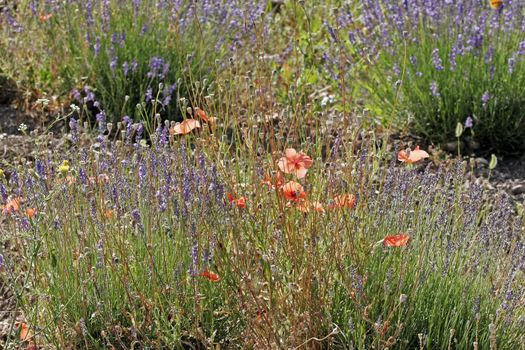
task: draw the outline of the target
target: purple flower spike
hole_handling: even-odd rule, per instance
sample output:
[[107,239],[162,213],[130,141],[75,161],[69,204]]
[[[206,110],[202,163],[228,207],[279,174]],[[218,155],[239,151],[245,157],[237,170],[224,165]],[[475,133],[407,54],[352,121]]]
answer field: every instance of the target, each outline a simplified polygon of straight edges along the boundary
[[465,121],[464,123],[464,127],[465,129],[472,128],[473,126],[473,120],[471,116],[468,116]]
[[439,92],[437,83],[434,80],[430,85],[430,90],[433,97],[439,98],[441,96]]
[[435,48],[437,49],[434,49],[432,54],[434,66],[437,71],[443,71],[444,68],[442,64],[442,61],[439,55],[439,49]]
[[95,43],[93,47],[94,49],[94,51],[95,57],[99,55],[101,46],[100,36],[95,39]]
[[485,91],[483,94],[481,100],[482,98],[482,103],[484,108],[486,107],[488,102],[489,102],[490,98],[490,95],[488,91]]

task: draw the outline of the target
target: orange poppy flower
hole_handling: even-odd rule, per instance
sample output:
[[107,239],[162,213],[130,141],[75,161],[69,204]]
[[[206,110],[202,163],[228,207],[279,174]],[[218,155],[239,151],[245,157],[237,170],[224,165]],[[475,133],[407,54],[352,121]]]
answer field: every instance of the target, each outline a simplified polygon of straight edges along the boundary
[[406,234],[397,234],[399,235],[386,236],[383,241],[384,246],[395,247],[406,246],[410,239],[410,236]]
[[496,10],[500,8],[503,5],[503,1],[501,0],[490,0],[490,4],[491,8]]
[[35,208],[27,208],[26,210],[26,214],[28,218],[32,218],[36,215],[37,211],[37,209]]
[[311,202],[307,200],[303,200],[299,202],[298,201],[296,208],[302,212],[305,213],[309,213],[311,209],[312,210],[315,211],[319,213],[324,213],[325,211],[323,206],[322,203],[315,201],[317,202]]
[[199,108],[195,108],[195,115],[201,119],[205,122],[208,122],[208,118],[204,110],[203,110]]
[[213,282],[217,282],[220,281],[220,276],[216,273],[213,272],[206,269],[201,273],[198,275],[205,278]]
[[104,217],[108,219],[113,219],[115,218],[115,214],[114,210],[106,210],[104,214]]
[[284,195],[287,200],[297,202],[301,200],[306,198],[307,195],[302,185],[294,181],[290,181],[283,186],[282,189]]
[[235,196],[231,193],[227,193],[227,197],[230,203],[231,204],[235,205],[240,208],[246,208],[246,198],[247,197],[243,196],[239,198],[235,198]]
[[319,213],[324,213],[325,211],[323,204],[319,202],[316,201],[312,203],[312,206],[313,210]]
[[29,326],[24,322],[23,322],[21,323],[20,324],[20,330],[19,335],[18,337],[20,341],[26,341],[28,342],[26,350],[37,350],[37,347],[35,342],[30,339],[34,337],[31,331]]
[[47,14],[41,13],[39,16],[40,21],[45,22],[49,20],[52,16],[53,14],[51,13]]
[[281,171],[287,174],[294,174],[300,179],[305,177],[307,170],[313,163],[312,159],[303,152],[297,152],[294,148],[290,148],[285,150],[285,157],[283,157],[278,161],[278,165]]
[[170,129],[170,133],[173,135],[184,135],[189,133],[196,128],[200,128],[201,126],[200,122],[198,120],[192,119],[187,119],[180,123],[177,124],[171,128]]
[[422,150],[421,151],[418,145],[413,151],[408,150],[408,152],[404,150],[401,150],[398,154],[398,159],[401,163],[402,162],[409,164],[412,164],[429,157],[429,155],[426,151]]
[[32,336],[28,325],[24,322],[23,321],[20,325],[19,340],[20,340],[24,341],[29,339]]
[[2,214],[5,215],[9,214],[13,214],[18,211],[19,211],[20,207],[20,198],[15,198],[6,203],[7,204],[2,207]]
[[342,194],[342,195],[335,196],[333,200],[333,204],[329,205],[329,209],[333,210],[334,209],[340,209],[345,208],[352,209],[354,208],[356,203],[356,199],[355,195],[351,194]]
[[261,182],[261,184],[265,184],[266,185],[271,189],[279,189],[283,187],[284,181],[283,176],[281,172],[277,172],[273,179],[268,175],[266,175],[264,179]]

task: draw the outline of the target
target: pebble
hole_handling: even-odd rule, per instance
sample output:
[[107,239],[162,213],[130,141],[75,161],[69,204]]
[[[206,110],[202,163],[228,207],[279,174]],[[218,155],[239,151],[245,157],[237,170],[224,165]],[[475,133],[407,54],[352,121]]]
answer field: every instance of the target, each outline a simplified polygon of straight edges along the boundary
[[481,157],[479,157],[475,159],[476,163],[482,165],[480,164],[488,166],[489,165],[489,161]]
[[[453,142],[448,142],[442,145],[443,149],[449,152],[457,152],[458,148],[458,142],[456,141],[451,141]],[[460,148],[462,145],[461,143]]]
[[511,189],[511,193],[514,195],[519,195],[525,193],[525,184],[520,184],[513,186]]

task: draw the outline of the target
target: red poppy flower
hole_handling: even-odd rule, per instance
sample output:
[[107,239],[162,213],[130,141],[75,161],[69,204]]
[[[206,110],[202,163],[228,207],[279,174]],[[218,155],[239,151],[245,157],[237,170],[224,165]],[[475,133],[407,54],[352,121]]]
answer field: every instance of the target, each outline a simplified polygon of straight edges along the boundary
[[15,198],[5,203],[7,204],[2,207],[2,214],[5,215],[9,214],[13,214],[18,211],[19,211],[20,207],[20,198]]
[[206,114],[205,111],[197,107],[196,109],[195,107],[195,117],[199,118],[210,126],[212,130],[215,128],[217,119],[216,117],[211,117]]
[[294,148],[290,148],[285,150],[285,157],[283,157],[278,161],[278,165],[281,171],[287,174],[294,174],[300,179],[305,177],[307,170],[313,163],[312,159],[303,152],[297,152]]
[[201,273],[198,275],[205,278],[213,282],[217,282],[220,280],[220,276],[216,273],[210,271],[206,269]]
[[404,150],[401,150],[398,154],[398,160],[401,162],[407,163],[408,164],[412,164],[429,157],[429,155],[426,151],[422,150],[419,149],[419,145],[412,151],[408,150],[408,152]]
[[335,196],[333,200],[333,204],[329,205],[329,209],[338,209],[345,208],[352,209],[354,208],[356,203],[356,199],[355,195],[351,194],[342,194],[342,195]]
[[208,118],[204,110],[203,110],[199,108],[195,108],[195,116],[199,117],[201,119],[205,122],[208,122]]
[[27,208],[26,210],[26,214],[28,218],[32,218],[36,215],[37,211],[37,209],[35,208]]
[[243,196],[239,198],[237,198],[231,193],[227,193],[227,197],[230,203],[231,204],[235,205],[240,208],[245,208],[246,206],[246,197]]
[[266,185],[271,189],[279,189],[283,187],[284,181],[283,176],[281,172],[277,172],[277,174],[272,178],[268,175],[266,175],[264,179],[261,182],[261,184],[265,184]]
[[501,0],[490,0],[490,5],[492,9],[496,10],[500,8],[503,4],[503,1]]
[[182,135],[190,133],[190,132],[196,128],[200,128],[201,126],[200,122],[197,120],[191,119],[187,119],[180,123],[179,123],[174,126],[170,129],[170,133],[173,135]]
[[290,181],[283,186],[282,189],[284,195],[287,200],[296,202],[300,200],[305,199],[307,195],[302,185],[294,181]]
[[315,201],[317,202],[311,202],[307,200],[303,200],[298,202],[296,208],[304,213],[308,213],[312,210],[317,212],[320,213],[324,213],[325,211],[323,206],[322,203]]
[[49,20],[52,16],[53,14],[51,13],[47,14],[41,13],[39,16],[40,21],[45,22]]
[[29,340],[32,336],[29,326],[24,322],[21,322],[20,325],[19,339],[23,341]]
[[406,246],[410,239],[410,236],[406,234],[397,234],[399,235],[386,236],[383,241],[384,246],[395,247]]

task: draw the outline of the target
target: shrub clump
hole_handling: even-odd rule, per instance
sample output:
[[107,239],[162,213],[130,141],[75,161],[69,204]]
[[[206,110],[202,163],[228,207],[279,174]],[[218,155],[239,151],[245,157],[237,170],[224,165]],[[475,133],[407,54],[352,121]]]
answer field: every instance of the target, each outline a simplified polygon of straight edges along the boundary
[[[367,105],[384,124],[407,125],[413,132],[425,136],[430,142],[447,142],[455,139],[455,130],[458,123],[473,122],[473,127],[464,135],[471,136],[487,149],[491,148],[503,152],[515,153],[525,150],[525,114],[522,107],[525,102],[525,91],[522,87],[525,81],[525,41],[523,34],[525,27],[525,7],[521,1],[505,1],[497,8],[492,8],[488,1],[471,0],[451,1],[436,1],[416,0],[412,1],[364,1],[357,9],[348,7],[341,10],[328,28],[334,42],[334,52],[326,56],[327,62],[335,62],[330,67],[343,65],[346,71],[353,75],[346,81],[356,81],[367,93]],[[339,57],[350,57],[349,61],[354,67],[350,71]]]
[[462,187],[464,169],[459,162],[452,170],[415,167],[396,160],[386,163],[387,154],[363,150],[355,154],[340,141],[335,143],[327,170],[306,144],[301,151],[284,149],[244,163],[234,155],[210,152],[218,141],[204,130],[169,136],[167,125],[159,129],[149,146],[142,139],[141,127],[128,122],[125,137],[114,145],[102,133],[94,146],[79,146],[66,158],[59,156],[37,159],[34,169],[6,169],[0,181],[3,235],[16,245],[12,253],[3,255],[4,267],[12,278],[29,324],[42,332],[46,340],[61,348],[76,346],[95,348],[134,343],[155,347],[190,344],[211,347],[215,344],[260,348],[290,348],[322,337],[327,345],[361,348],[427,348],[468,347],[510,349],[523,344],[525,248],[521,219],[503,197],[496,200],[492,206],[484,204],[481,186]]
[[[244,3],[236,1],[161,1],[155,2],[139,0],[130,1],[88,0],[83,2],[72,1],[54,2],[27,2],[14,9],[6,9],[0,14],[3,36],[17,38],[0,43],[6,48],[5,55],[0,56],[0,61],[16,79],[40,97],[41,93],[55,94],[62,98],[76,100],[76,104],[87,102],[94,115],[104,112],[110,122],[118,122],[125,114],[135,120],[143,120],[159,112],[163,118],[181,119],[181,112],[186,106],[179,103],[180,98],[197,102],[202,97],[190,92],[194,82],[213,79],[217,64],[230,57],[242,47],[253,42],[259,26],[266,26],[270,17],[266,12],[267,1],[258,0]],[[138,111],[136,105],[143,105]],[[27,47],[33,47],[28,53]]]

